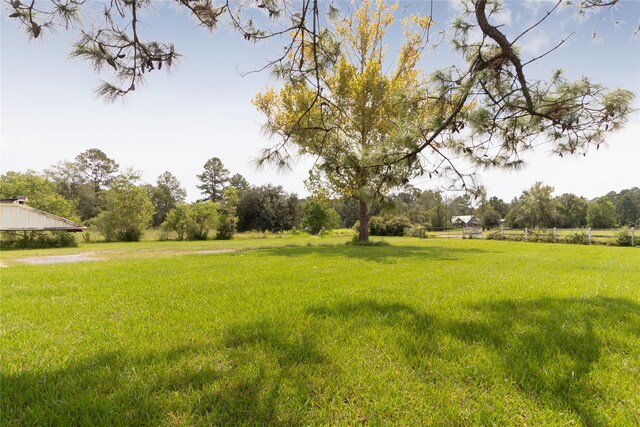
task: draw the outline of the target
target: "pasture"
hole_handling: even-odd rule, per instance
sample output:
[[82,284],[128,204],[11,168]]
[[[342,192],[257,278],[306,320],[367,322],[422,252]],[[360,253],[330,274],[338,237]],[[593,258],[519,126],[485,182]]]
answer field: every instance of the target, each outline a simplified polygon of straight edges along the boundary
[[[345,237],[294,237],[197,242],[92,243],[69,249],[1,252],[1,322],[0,424],[9,425],[293,425],[397,424],[402,425],[640,425],[640,251],[634,248],[470,240],[387,238],[385,246],[347,246]],[[43,256],[65,261],[85,261],[42,264]]]

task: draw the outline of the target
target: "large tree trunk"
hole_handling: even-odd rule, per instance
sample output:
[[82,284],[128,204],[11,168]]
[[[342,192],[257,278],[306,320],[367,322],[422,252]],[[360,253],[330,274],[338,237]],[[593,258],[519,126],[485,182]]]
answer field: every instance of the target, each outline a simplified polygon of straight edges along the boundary
[[359,242],[367,242],[369,238],[368,221],[368,206],[366,202],[362,200],[359,200]]

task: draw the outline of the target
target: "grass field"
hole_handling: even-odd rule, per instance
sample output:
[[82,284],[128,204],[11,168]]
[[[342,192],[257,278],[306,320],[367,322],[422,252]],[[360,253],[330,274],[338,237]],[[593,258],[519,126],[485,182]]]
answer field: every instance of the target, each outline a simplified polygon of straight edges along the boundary
[[[640,425],[640,250],[633,248],[467,240],[388,238],[389,246],[346,246],[347,237],[319,238],[293,237],[223,242],[159,242],[88,244],[73,249],[1,252],[1,323],[0,424],[5,425],[349,425],[356,424],[437,425]],[[37,265],[22,264],[21,257],[86,256],[95,261]]]

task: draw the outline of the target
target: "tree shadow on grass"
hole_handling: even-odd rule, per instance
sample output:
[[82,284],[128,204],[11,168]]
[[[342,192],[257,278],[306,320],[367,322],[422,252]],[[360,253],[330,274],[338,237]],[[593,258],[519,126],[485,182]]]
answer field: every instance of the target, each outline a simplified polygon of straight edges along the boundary
[[[615,406],[626,415],[622,417],[630,422],[635,420],[632,407],[620,407],[621,395],[617,395],[617,390],[603,388],[589,378],[590,373],[605,351],[633,361],[633,356],[629,356],[640,337],[640,305],[629,300],[597,296],[590,298],[544,298],[523,301],[503,300],[475,304],[469,307],[473,314],[473,320],[462,320],[425,314],[408,305],[365,300],[310,307],[307,313],[320,318],[336,317],[345,320],[359,320],[351,323],[355,328],[372,323],[401,329],[396,340],[406,358],[405,362],[423,379],[431,376],[430,362],[437,359],[451,366],[452,372],[492,372],[483,378],[471,378],[473,382],[489,390],[505,380],[515,385],[526,398],[533,398],[539,406],[561,413],[572,412],[584,425],[604,425],[611,414],[603,414],[599,408]],[[464,364],[476,364],[471,369],[455,359],[457,354],[462,359],[472,348],[489,351],[491,367],[486,366],[486,359],[464,359]],[[611,395],[616,395],[612,404]]]
[[[166,424],[245,425],[302,425],[305,405],[312,401],[314,382],[311,377],[330,369],[327,359],[320,353],[311,334],[302,332],[293,336],[284,332],[287,326],[273,321],[257,321],[235,326],[225,331],[221,343],[209,347],[187,346],[136,356],[123,351],[112,351],[72,363],[64,368],[51,371],[25,371],[0,375],[1,409],[0,421],[2,425],[154,425]],[[281,397],[281,390],[286,390],[286,404]]]
[[455,248],[435,246],[424,247],[420,246],[374,246],[320,245],[321,246],[279,248],[255,251],[259,254],[269,256],[294,257],[302,257],[312,255],[329,258],[338,257],[381,263],[391,263],[400,259],[406,258],[447,261],[458,261],[472,254],[495,253],[487,250],[476,248]]

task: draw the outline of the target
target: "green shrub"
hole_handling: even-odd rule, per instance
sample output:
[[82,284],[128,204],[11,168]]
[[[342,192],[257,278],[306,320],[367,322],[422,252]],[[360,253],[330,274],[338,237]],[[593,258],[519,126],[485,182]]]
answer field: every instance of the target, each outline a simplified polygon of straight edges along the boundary
[[61,231],[46,232],[44,231],[31,231],[27,232],[1,232],[0,247],[2,250],[17,249],[37,249],[52,248],[77,247],[77,242],[74,234],[69,232]]
[[568,234],[565,238],[565,242],[571,244],[588,244],[588,236],[586,232],[581,231]]
[[423,225],[414,225],[405,231],[405,235],[411,237],[417,237],[423,239],[428,237],[427,234],[427,227]]
[[632,237],[629,228],[625,227],[617,232],[616,233],[616,244],[619,246],[631,246],[632,244]]
[[218,223],[216,231],[216,240],[228,240],[232,239],[236,229],[237,217],[233,215],[222,214],[219,217]]
[[369,226],[370,234],[376,236],[403,236],[408,229],[412,227],[412,224],[409,218],[406,216],[384,215],[386,216],[375,216],[370,219]]

